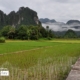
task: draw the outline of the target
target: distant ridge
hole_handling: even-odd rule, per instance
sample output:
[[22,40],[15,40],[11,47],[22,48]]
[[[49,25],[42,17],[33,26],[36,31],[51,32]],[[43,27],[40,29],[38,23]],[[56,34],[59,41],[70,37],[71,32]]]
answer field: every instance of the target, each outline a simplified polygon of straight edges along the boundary
[[71,24],[75,23],[80,24],[80,21],[78,20],[70,20],[65,24]]
[[40,19],[41,23],[45,23],[49,22],[52,23],[57,22],[53,19],[51,19],[51,20],[47,18],[40,18],[39,21]]
[[49,26],[50,29],[57,32],[60,31],[61,32],[66,31],[70,29],[75,31],[77,31],[75,32],[80,31],[80,21],[78,20],[69,20],[65,23],[63,22],[59,22],[54,19],[52,19],[54,21],[49,20],[51,19],[46,18],[40,18],[40,20],[42,24],[42,26],[46,28],[46,26]]

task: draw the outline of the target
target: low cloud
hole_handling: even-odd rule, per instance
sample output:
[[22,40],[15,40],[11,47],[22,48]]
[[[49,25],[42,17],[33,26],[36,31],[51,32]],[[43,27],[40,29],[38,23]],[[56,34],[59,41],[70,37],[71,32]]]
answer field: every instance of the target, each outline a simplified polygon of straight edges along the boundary
[[49,26],[49,30],[50,29],[54,31],[66,31],[70,29],[76,31],[80,31],[80,24],[74,24],[68,25],[64,23],[60,22],[56,22],[58,23],[46,23],[41,25],[45,28],[47,27],[45,26]]

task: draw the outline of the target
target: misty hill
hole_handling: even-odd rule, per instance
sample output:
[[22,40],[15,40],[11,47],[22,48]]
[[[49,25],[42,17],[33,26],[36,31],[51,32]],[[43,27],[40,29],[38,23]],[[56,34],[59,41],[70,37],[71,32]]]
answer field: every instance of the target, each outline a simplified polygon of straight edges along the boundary
[[50,23],[48,22],[52,23],[57,22],[53,19],[51,19],[51,20],[47,18],[40,18],[41,23],[48,23],[46,22]]
[[[65,32],[69,33],[67,31],[69,30],[65,31],[55,31],[53,32],[56,36],[61,37],[62,37],[67,33]],[[80,36],[80,31],[74,31],[79,38]]]
[[78,20],[70,20],[65,24],[70,24],[68,25],[73,24],[80,24],[80,21]]
[[[62,32],[60,31],[66,31],[70,29],[74,30],[75,31],[80,31],[80,21],[78,20],[70,20],[66,23],[62,22],[57,22],[56,20],[53,22],[49,22],[51,21],[44,23],[42,21],[42,26],[46,28],[46,26],[50,26],[48,27],[54,31],[58,32],[58,31]],[[48,20],[47,19],[47,21],[48,21]],[[56,21],[56,22],[55,23],[55,21]]]
[[77,36],[76,32],[73,31],[73,30],[69,30],[65,33],[64,38],[76,38]]
[[0,9],[0,28],[4,27],[2,26],[10,25],[14,27],[16,27],[22,25],[36,25],[40,23],[40,21],[38,19],[37,12],[36,12],[31,9],[27,7],[26,8],[24,7],[20,7],[18,11],[17,12],[13,11],[12,11],[7,15],[2,11]]

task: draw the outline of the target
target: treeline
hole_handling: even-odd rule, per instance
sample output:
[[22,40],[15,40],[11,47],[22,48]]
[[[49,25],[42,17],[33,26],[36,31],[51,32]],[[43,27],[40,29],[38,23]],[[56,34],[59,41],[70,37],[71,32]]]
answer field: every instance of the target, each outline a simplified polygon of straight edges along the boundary
[[3,36],[7,39],[15,39],[28,40],[38,40],[40,38],[45,38],[49,39],[53,38],[53,33],[49,28],[47,25],[46,30],[44,27],[40,26],[31,26],[33,25],[30,26],[22,25],[16,28],[9,25],[4,27],[3,28],[0,32],[0,36]]
[[49,29],[49,26],[46,26],[46,29],[40,25],[35,26],[31,25],[31,26],[26,25],[22,25],[16,28],[9,25],[4,27],[3,28],[0,32],[0,37],[5,37],[7,39],[15,39],[28,40],[37,40],[41,38],[45,38],[49,40],[53,38],[66,38],[64,39],[71,38],[80,38],[80,36],[77,35],[75,31],[71,30],[66,31],[65,34],[60,36],[61,35],[56,35],[53,31]]
[[[68,31],[60,32],[58,33],[57,31],[57,35],[56,33],[55,38],[61,38],[66,39],[71,38],[69,39],[74,38],[76,38],[74,39],[79,38],[80,38],[79,34],[78,34],[74,31],[70,29]],[[54,32],[54,34],[55,34],[55,33]]]

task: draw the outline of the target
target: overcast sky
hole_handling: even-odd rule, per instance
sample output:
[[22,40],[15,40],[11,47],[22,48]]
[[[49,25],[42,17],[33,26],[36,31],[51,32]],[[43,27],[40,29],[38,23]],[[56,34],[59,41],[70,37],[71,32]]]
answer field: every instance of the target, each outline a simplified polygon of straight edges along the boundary
[[4,10],[3,11],[8,14],[9,12],[13,10],[17,11],[19,8],[19,7],[24,6],[24,7],[28,7],[34,10],[38,13],[38,17],[41,18],[47,18],[54,19],[58,21],[63,22],[64,21],[65,22],[71,19],[76,19],[80,20],[80,0],[0,0],[0,10]]

